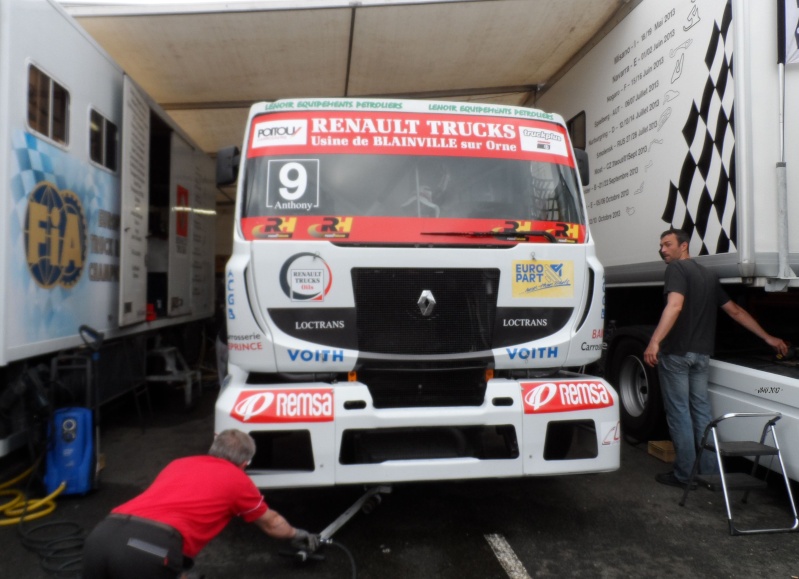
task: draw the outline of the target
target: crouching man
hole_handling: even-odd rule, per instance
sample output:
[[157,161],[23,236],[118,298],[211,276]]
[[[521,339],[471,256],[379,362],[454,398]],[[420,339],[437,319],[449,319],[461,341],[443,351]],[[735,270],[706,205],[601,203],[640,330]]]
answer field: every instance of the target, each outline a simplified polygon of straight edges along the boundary
[[291,540],[294,547],[312,552],[320,545],[318,536],[293,527],[278,513],[267,506],[262,495],[244,471],[255,453],[255,441],[243,431],[233,429],[223,431],[216,436],[207,456],[194,456],[175,460],[165,467],[143,493],[116,508],[90,533],[85,542],[83,560],[83,579],[100,579],[179,578],[192,567],[194,558],[210,540],[220,533],[235,515],[255,524],[272,538]]

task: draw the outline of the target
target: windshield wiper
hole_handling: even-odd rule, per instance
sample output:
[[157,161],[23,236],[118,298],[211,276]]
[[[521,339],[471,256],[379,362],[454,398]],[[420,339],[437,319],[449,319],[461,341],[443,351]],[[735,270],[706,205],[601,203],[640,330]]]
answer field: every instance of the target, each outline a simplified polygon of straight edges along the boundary
[[532,237],[541,237],[545,238],[552,243],[557,243],[557,240],[553,234],[547,231],[541,230],[526,231],[508,230],[500,231],[462,231],[440,232],[421,232],[421,235],[456,236],[467,237],[491,237],[508,241],[516,241],[526,240]]

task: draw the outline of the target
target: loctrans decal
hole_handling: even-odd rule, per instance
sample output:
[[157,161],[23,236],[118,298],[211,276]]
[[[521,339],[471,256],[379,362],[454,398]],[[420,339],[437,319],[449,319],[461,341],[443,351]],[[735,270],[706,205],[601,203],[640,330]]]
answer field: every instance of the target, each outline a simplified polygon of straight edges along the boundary
[[569,261],[514,261],[513,266],[512,296],[517,298],[530,297],[555,298],[572,297],[574,293],[574,271],[573,262]]
[[561,381],[545,383],[522,383],[524,410],[525,414],[564,412],[604,408],[612,406],[613,398],[606,385],[600,382]]
[[253,118],[250,132],[249,157],[282,155],[323,154],[383,154],[439,156],[464,156],[526,160],[536,160],[574,166],[574,162],[563,127],[555,123],[523,119],[465,115],[408,114],[388,112],[346,111],[315,111],[310,112],[274,113]]
[[301,389],[290,389],[248,390],[240,393],[230,414],[232,418],[245,423],[278,423],[301,422],[331,422],[334,418],[334,397],[332,388],[311,388]]

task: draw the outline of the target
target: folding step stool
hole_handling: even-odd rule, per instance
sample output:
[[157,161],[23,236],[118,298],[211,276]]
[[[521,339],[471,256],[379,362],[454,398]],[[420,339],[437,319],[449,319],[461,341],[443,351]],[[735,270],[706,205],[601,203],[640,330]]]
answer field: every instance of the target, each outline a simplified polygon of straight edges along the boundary
[[[679,504],[683,507],[694,482],[703,484],[711,490],[717,490],[720,482],[724,496],[731,535],[789,532],[799,530],[799,519],[791,489],[791,484],[786,472],[775,429],[775,423],[783,416],[779,413],[728,413],[714,420],[706,427],[689,481]],[[779,461],[785,482],[789,501],[793,515],[793,524],[789,527],[765,529],[739,529],[734,524],[729,495],[730,490],[745,490],[742,502],[746,503],[750,490],[767,488],[767,482],[754,476],[762,456],[776,456]],[[759,418],[767,419],[759,442],[749,441],[719,441],[717,426],[726,419]],[[722,457],[755,457],[751,474],[739,473],[724,473]],[[707,450],[716,454],[720,474],[707,475],[697,474],[702,453]],[[765,444],[766,437],[770,432],[774,445]]]
[[158,374],[148,374],[145,380],[149,382],[162,382],[167,383],[178,382],[183,383],[185,407],[188,409],[192,407],[193,398],[192,393],[196,384],[198,394],[202,395],[202,379],[200,371],[191,369],[180,352],[176,347],[167,346],[153,348],[147,352],[148,362],[158,358],[163,364],[163,372]]

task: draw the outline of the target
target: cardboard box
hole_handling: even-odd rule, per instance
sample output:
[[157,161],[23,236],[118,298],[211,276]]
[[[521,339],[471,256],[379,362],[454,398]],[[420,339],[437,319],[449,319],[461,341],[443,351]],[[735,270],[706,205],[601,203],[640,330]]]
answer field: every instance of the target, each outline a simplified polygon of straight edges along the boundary
[[675,454],[672,442],[670,441],[649,441],[648,446],[648,453],[665,462],[669,463],[673,462],[675,458]]

